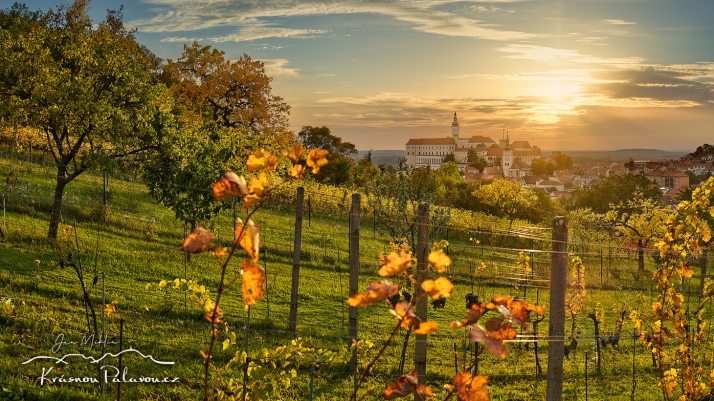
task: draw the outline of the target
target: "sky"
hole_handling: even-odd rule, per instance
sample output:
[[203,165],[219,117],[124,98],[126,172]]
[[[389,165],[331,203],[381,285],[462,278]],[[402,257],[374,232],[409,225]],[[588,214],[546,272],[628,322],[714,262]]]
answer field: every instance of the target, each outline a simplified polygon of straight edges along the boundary
[[[399,1],[295,0],[95,0],[90,3],[90,16],[99,23],[108,10],[123,6],[125,26],[138,29],[137,39],[162,59],[179,59],[185,45],[195,41],[225,51],[227,59],[237,59],[244,53],[264,62],[274,93],[291,105],[290,124],[295,133],[303,126],[328,126],[332,133],[364,150],[401,149],[410,138],[450,137],[454,111],[458,116],[461,136],[484,135],[498,140],[506,129],[511,140],[525,140],[546,150],[605,150],[631,148],[693,151],[697,146],[714,140],[714,0],[522,0],[460,1],[438,0]],[[40,0],[27,2],[29,8],[47,10],[58,2]]]

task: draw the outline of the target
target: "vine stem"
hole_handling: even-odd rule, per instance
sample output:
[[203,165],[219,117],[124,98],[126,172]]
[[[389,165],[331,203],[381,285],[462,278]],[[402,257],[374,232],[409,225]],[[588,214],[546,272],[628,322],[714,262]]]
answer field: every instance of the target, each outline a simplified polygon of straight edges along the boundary
[[[238,246],[237,240],[241,238],[250,219],[263,204],[263,200],[267,198],[272,191],[273,190],[268,190],[263,198],[246,216],[246,221],[243,225],[239,234],[234,236],[234,243],[226,259],[221,266],[221,275],[213,310],[211,318],[211,339],[207,353],[204,362],[204,400],[209,401],[209,371],[210,361],[215,343],[217,338],[215,324],[216,326],[217,313],[221,296],[228,287],[224,287],[227,266],[234,254]],[[231,284],[236,280],[232,280],[230,284]]]
[[390,344],[391,344],[398,333],[401,327],[402,319],[400,319],[391,334],[372,361],[371,360],[361,374],[356,386],[351,397],[350,396],[350,401],[355,401],[357,396],[357,392],[360,386],[361,386],[372,367]]

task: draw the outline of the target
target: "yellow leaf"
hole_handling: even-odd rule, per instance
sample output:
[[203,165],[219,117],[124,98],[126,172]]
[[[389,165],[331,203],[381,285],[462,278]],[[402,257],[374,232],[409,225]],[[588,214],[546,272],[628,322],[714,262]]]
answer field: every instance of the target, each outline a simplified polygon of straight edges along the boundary
[[440,296],[446,298],[450,297],[454,290],[453,285],[449,279],[445,277],[440,277],[435,280],[426,280],[421,284],[422,288],[432,299],[436,299]]
[[251,219],[248,219],[246,226],[241,219],[237,219],[236,229],[234,235],[234,242],[240,244],[244,250],[248,253],[255,262],[259,261],[260,239],[259,234],[262,228]]
[[262,169],[267,172],[274,170],[278,162],[277,157],[264,149],[260,149],[249,156],[247,163],[247,167],[249,171],[253,171]]
[[446,266],[449,266],[452,262],[448,255],[447,255],[441,250],[431,252],[428,256],[429,263],[441,273],[445,271]]
[[222,350],[225,351],[228,347],[229,349],[230,343],[230,339],[225,339],[222,343]]
[[385,257],[380,255],[380,263],[381,267],[377,273],[381,276],[393,276],[410,268],[412,264],[412,260],[411,255],[402,250],[400,255],[395,252],[392,252]]
[[312,173],[317,174],[320,168],[328,163],[326,157],[329,151],[320,149],[313,149],[309,151],[306,162],[308,167],[312,167]]
[[256,303],[256,301],[264,299],[264,289],[265,277],[263,269],[259,265],[250,262],[247,258],[241,265],[242,285],[242,289],[243,301],[246,308]]
[[351,306],[355,307],[370,306],[385,300],[389,297],[395,295],[398,291],[398,285],[384,279],[382,282],[370,282],[365,293],[358,293],[349,298],[346,303]]
[[414,331],[415,334],[424,335],[430,334],[434,332],[438,329],[438,325],[436,322],[432,321],[428,321],[424,322],[421,322],[415,326]]

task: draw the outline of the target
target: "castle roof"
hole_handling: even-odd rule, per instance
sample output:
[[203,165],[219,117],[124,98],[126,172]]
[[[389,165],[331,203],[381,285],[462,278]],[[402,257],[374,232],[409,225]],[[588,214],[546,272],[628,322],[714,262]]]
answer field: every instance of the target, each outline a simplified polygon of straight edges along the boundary
[[513,141],[510,146],[513,148],[532,148],[530,144],[526,141]]
[[449,137],[445,138],[430,138],[414,139],[410,139],[405,145],[456,145],[453,139]]
[[475,135],[470,138],[469,143],[495,143],[495,141],[489,137],[485,137],[481,135]]

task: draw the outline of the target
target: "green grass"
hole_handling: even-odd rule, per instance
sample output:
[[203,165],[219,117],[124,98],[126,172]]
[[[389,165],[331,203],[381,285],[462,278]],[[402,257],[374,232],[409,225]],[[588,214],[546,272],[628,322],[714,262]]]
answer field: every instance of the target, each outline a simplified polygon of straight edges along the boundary
[[[130,357],[125,362],[132,374],[179,377],[180,384],[122,384],[123,399],[183,400],[201,398],[202,370],[199,351],[208,347],[209,327],[191,296],[175,290],[145,290],[145,284],[185,277],[203,283],[215,293],[219,273],[217,261],[208,254],[194,255],[189,263],[178,249],[186,231],[167,208],[155,204],[142,185],[130,177],[110,178],[111,204],[106,227],[97,223],[102,207],[97,188],[101,189],[102,176],[87,173],[69,185],[63,215],[65,225],[77,223],[81,262],[96,310],[101,311],[101,286],[90,285],[95,273],[105,272],[107,303],[117,299],[121,312],[106,319],[108,336],[118,338],[118,317],[125,318],[123,347],[130,346],[174,365],[165,367]],[[0,176],[6,177],[14,167],[19,183],[8,190],[7,236],[0,246],[0,297],[11,298],[15,309],[9,314],[0,312],[0,370],[3,378],[0,399],[63,399],[98,397],[97,385],[75,384],[38,389],[36,379],[44,365],[20,364],[37,355],[48,355],[58,333],[76,339],[85,334],[87,325],[79,283],[71,269],[50,269],[50,260],[58,261],[57,246],[44,239],[48,224],[47,212],[53,184],[53,171],[46,166],[34,165],[31,173],[26,163],[0,159]],[[272,349],[301,336],[307,345],[343,352],[347,347],[348,250],[348,213],[339,210],[339,200],[330,205],[314,193],[311,220],[304,220],[300,272],[297,334],[288,332],[292,262],[294,215],[290,204],[275,204],[255,216],[262,228],[263,253],[261,261],[267,272],[267,299],[252,307],[248,355],[257,355],[262,348]],[[548,242],[488,234],[478,246],[468,240],[475,235],[472,229],[459,229],[456,221],[448,233],[442,232],[439,239],[449,236],[449,251],[454,263],[450,272],[457,290],[444,309],[429,309],[429,319],[438,322],[440,330],[428,338],[428,381],[436,391],[449,381],[455,372],[454,349],[471,364],[473,351],[463,330],[448,330],[449,322],[462,318],[465,293],[475,292],[484,300],[500,292],[548,305],[547,276],[550,264]],[[564,400],[585,399],[585,368],[588,364],[588,400],[630,400],[633,350],[637,383],[636,400],[659,399],[658,377],[642,344],[623,334],[619,348],[608,347],[603,351],[601,372],[595,371],[592,322],[583,314],[577,318],[581,329],[579,349],[565,361]],[[612,332],[616,326],[614,308],[626,305],[633,308],[638,291],[651,298],[651,280],[636,280],[636,260],[604,256],[601,286],[600,255],[584,248],[588,288],[587,312],[601,302],[606,312],[605,332]],[[479,373],[490,376],[492,400],[545,400],[546,379],[536,376],[533,346],[526,350],[524,342],[512,342],[510,355],[502,362],[485,352],[480,358]],[[378,256],[388,242],[385,232],[368,217],[362,221],[360,244],[360,289],[377,278]],[[344,366],[326,364],[316,370],[313,395],[316,400],[348,399],[353,379]],[[246,312],[238,288],[229,290],[221,305],[238,337],[228,351],[215,353],[214,362],[219,369],[245,345]],[[360,337],[380,346],[394,323],[384,304],[359,309]],[[377,390],[366,399],[379,399],[381,389],[396,377],[404,332],[378,362],[365,388],[374,385]],[[275,399],[308,400],[310,366],[301,366],[291,386]],[[512,271],[519,248],[532,247],[534,272],[530,279]],[[228,211],[211,224],[215,235],[222,241],[232,241],[233,215]],[[78,362],[55,369],[68,376],[96,376],[96,366]],[[544,376],[547,371],[547,340],[539,341],[539,354]],[[414,336],[410,336],[406,357],[407,373],[413,360]],[[548,319],[539,324],[538,335],[547,339]],[[107,400],[116,398],[115,386],[107,387]],[[241,377],[240,371],[223,371],[225,377]],[[622,333],[632,332],[632,323],[626,322]],[[474,270],[483,262],[488,266],[484,273]],[[75,247],[73,236],[64,249]],[[699,283],[695,280],[688,284],[695,290]],[[39,272],[33,260],[41,260]],[[695,299],[687,299],[694,309]]]

